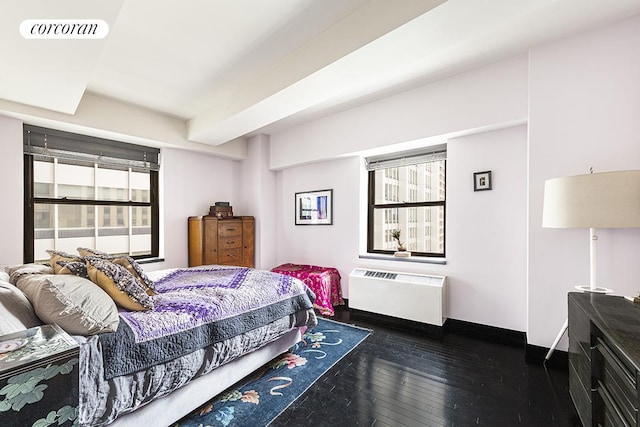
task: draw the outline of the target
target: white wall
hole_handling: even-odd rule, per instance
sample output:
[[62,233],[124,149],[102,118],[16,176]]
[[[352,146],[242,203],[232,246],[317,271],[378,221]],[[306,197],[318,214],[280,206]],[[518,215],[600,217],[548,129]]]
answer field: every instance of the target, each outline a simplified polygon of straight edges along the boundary
[[24,214],[23,201],[23,154],[22,121],[6,117],[0,116],[0,147],[2,151],[0,158],[0,168],[2,180],[2,188],[0,192],[2,196],[2,209],[0,209],[0,234],[2,238],[2,245],[0,245],[0,266],[23,263],[23,218]]
[[[530,208],[529,308],[528,335],[530,342],[548,348],[567,315],[566,293],[574,290],[572,286],[589,283],[589,230],[543,229],[541,225],[544,180],[555,177],[588,173],[591,166],[597,172],[640,168],[640,22],[640,15],[630,19],[575,37],[532,50],[530,64],[530,158]],[[636,261],[640,248],[640,233],[637,229],[599,230],[598,251],[599,284],[612,288],[619,294],[636,295],[639,290],[640,264]],[[566,336],[559,348],[566,349]]]
[[[447,151],[447,265],[442,271],[449,276],[449,314],[451,318],[520,331],[526,331],[526,284],[527,176],[527,126],[518,126],[511,128],[449,140]],[[492,191],[473,191],[473,172],[492,170]]]
[[277,169],[326,159],[373,148],[456,132],[524,122],[527,116],[527,56],[521,55],[431,84],[289,129],[271,136],[271,167]]
[[[348,274],[356,266],[446,275],[449,279],[448,313],[452,318],[521,331],[526,330],[526,126],[513,124],[526,121],[528,98],[527,79],[528,57],[521,55],[407,92],[289,129],[271,136],[271,166],[277,167],[389,145],[402,144],[411,139],[423,139],[442,133],[467,134],[450,141],[447,177],[447,265],[361,259],[366,239],[366,175],[360,173],[360,161],[343,159],[282,169],[277,180],[282,191],[280,205],[285,214],[282,218],[283,241],[278,241],[278,258],[280,262],[296,262],[335,266],[343,277],[343,294],[348,297]],[[346,193],[351,196],[344,207],[336,201],[336,219],[342,218],[344,208],[348,209],[347,226],[322,227],[314,226],[311,230],[293,226],[293,188],[301,190],[333,188],[337,194]],[[472,192],[473,172],[489,169],[496,174],[496,190],[484,193]],[[298,149],[301,141],[305,142],[305,150]]]
[[150,271],[164,268],[185,267],[188,263],[188,246],[187,231],[188,217],[208,214],[210,206],[217,201],[229,201],[234,209],[234,213],[240,215],[245,214],[240,195],[240,162],[223,159],[198,153],[175,149],[163,149],[161,159],[163,191],[161,197],[163,221],[164,253],[165,262],[161,263],[145,264],[145,269]]
[[255,267],[268,270],[277,265],[277,256],[274,243],[277,239],[276,226],[277,205],[276,200],[276,172],[269,170],[269,135],[260,134],[252,137],[247,141],[247,158],[241,162],[241,196],[246,215],[255,216]]
[[[352,157],[313,164],[306,166],[282,170],[277,173],[277,200],[278,206],[277,237],[276,242],[278,264],[289,262],[303,264],[311,264],[334,267],[338,269],[345,283],[348,275],[357,261],[358,253],[358,230],[362,220],[359,209],[359,193],[360,159]],[[295,217],[294,196],[296,192],[322,190],[333,189],[333,225],[295,225]]]
[[[366,223],[366,198],[361,197],[361,188],[367,186],[367,175],[361,171],[361,160],[355,157],[330,161],[278,171],[279,205],[282,212],[278,229],[278,263],[289,262],[337,267],[342,277],[343,296],[348,297],[348,275],[356,266],[448,275],[449,289],[448,314],[453,318],[515,330],[524,331],[526,324],[526,125],[501,130],[482,133],[450,140],[448,144],[447,177],[447,266],[428,264],[360,259],[359,240],[366,239],[362,225]],[[294,197],[296,191],[327,189],[332,188],[334,192],[334,226],[294,226]],[[494,191],[473,192],[473,172],[492,170],[494,178]]]

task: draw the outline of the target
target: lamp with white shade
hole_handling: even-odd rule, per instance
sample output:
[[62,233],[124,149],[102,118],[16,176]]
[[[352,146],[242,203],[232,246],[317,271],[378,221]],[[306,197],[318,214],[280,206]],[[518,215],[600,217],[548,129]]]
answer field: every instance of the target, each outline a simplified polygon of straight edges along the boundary
[[[597,285],[597,262],[596,258],[597,228],[621,228],[640,227],[640,170],[629,170],[579,175],[550,179],[545,182],[543,216],[542,226],[546,228],[588,228],[590,241],[590,276],[589,285],[579,285],[575,287],[581,291],[599,293],[609,293],[613,290]],[[548,360],[568,326],[568,321],[566,321],[544,360]]]

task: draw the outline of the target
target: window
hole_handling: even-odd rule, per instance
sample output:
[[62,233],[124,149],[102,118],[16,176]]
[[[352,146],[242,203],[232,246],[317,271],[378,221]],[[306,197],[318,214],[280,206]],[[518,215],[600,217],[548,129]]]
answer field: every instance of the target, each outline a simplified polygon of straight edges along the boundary
[[397,248],[397,242],[390,237],[393,230],[401,229],[401,240],[413,256],[438,257],[445,257],[445,224],[446,152],[444,146],[439,146],[428,152],[390,156],[381,158],[367,159],[369,185],[368,206],[368,252],[393,254]]
[[50,258],[46,250],[53,249],[75,254],[78,247],[88,247],[112,254],[126,254],[136,258],[159,257],[158,149],[25,125],[24,129],[25,203],[24,262],[42,261]]

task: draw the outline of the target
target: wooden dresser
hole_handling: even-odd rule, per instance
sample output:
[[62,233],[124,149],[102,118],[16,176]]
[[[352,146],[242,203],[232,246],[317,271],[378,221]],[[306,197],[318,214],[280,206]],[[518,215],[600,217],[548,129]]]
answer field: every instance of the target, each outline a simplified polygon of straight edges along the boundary
[[569,293],[568,299],[569,321],[569,386],[570,394],[583,424],[587,426],[640,426],[638,410],[640,403],[638,389],[638,382],[640,370],[640,304],[631,303],[622,297],[584,293]]
[[219,219],[214,216],[193,216],[188,218],[189,266],[208,265],[212,264],[254,267],[255,263],[254,257],[255,225],[254,217],[250,216],[235,217],[228,219]]

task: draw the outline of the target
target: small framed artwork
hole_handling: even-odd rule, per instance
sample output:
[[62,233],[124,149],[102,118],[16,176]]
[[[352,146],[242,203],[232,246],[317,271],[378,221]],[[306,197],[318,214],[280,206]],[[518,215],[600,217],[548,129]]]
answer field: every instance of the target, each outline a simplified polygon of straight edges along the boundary
[[485,171],[483,172],[478,172],[474,173],[474,191],[478,191],[491,190],[492,188],[492,183],[491,179],[492,173],[491,171]]
[[331,225],[333,222],[333,212],[332,189],[322,190],[306,192],[301,192],[295,193],[295,225]]

